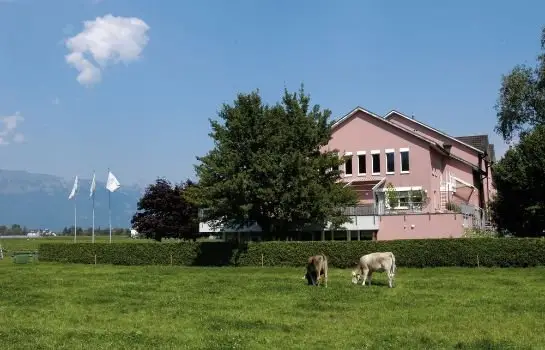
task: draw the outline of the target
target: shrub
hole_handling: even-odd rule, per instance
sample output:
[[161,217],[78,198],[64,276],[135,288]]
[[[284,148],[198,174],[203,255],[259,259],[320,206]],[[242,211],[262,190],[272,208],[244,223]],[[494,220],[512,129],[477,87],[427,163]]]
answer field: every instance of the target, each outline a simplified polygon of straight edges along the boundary
[[465,230],[464,228],[463,238],[496,238],[500,237],[499,233],[496,231],[492,229],[486,229],[488,228],[483,229],[475,228],[466,228]]
[[241,244],[222,242],[141,243],[45,243],[40,245],[39,256],[41,261],[94,264],[96,255],[96,262],[100,264],[137,265],[159,264],[164,265],[221,266],[231,265],[238,266],[288,266],[304,266],[309,256],[322,253],[328,257],[331,266],[341,268],[354,267],[362,254],[379,251],[390,251],[394,253],[397,266],[404,267],[478,266],[523,267],[545,265],[545,239],[526,239],[522,238],[504,239],[490,238],[472,239],[462,238],[458,239],[430,239],[383,241],[350,241],[278,242],[266,242]]

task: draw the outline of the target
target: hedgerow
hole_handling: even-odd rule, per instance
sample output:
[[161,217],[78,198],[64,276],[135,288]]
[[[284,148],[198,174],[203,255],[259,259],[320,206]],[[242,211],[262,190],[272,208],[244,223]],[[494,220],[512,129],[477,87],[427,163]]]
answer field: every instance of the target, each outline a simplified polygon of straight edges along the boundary
[[143,243],[73,243],[46,243],[39,245],[39,261],[92,264],[145,265],[155,265],[224,266],[304,266],[309,256],[321,253],[327,255],[330,266],[341,268],[353,267],[361,256],[370,252],[385,251],[394,252],[397,266],[410,267],[473,266],[502,267],[524,267],[545,265],[545,239],[524,239],[514,238],[504,239],[490,238],[462,239],[430,239],[383,241],[325,241],[303,242],[268,242],[239,244],[226,242]]

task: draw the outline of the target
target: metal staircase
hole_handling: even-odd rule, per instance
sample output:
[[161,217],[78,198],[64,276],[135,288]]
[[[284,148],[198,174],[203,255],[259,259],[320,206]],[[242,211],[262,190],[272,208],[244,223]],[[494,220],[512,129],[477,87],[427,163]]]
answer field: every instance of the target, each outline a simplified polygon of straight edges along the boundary
[[455,192],[456,190],[455,177],[449,170],[446,174],[446,178],[445,179],[441,173],[440,178],[440,210],[444,212],[447,208],[447,203],[449,202],[451,193]]

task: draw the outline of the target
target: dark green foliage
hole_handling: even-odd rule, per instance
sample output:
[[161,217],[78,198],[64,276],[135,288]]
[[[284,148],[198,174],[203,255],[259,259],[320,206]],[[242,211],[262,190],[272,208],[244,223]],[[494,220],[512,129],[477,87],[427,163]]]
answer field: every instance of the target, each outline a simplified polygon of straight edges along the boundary
[[385,251],[392,251],[396,258],[396,264],[400,267],[482,266],[513,267],[545,266],[545,239],[481,239],[427,239],[423,240],[328,242],[274,242],[252,243],[238,245],[230,242],[194,242],[150,244],[146,243],[97,243],[93,244],[85,243],[78,244],[52,243],[41,244],[39,250],[40,261],[53,261],[67,263],[78,263],[93,264],[96,253],[97,263],[125,265],[171,264],[178,265],[209,266],[235,265],[240,266],[260,266],[262,262],[266,266],[299,266],[304,267],[309,256],[320,254],[326,255],[332,267],[343,268],[354,267],[361,256],[370,252]]
[[506,230],[516,236],[542,236],[545,225],[545,178],[544,174],[545,164],[545,126],[536,126],[533,131],[523,134],[518,145],[507,151],[503,159],[494,166],[493,176],[498,193],[495,199],[491,204],[493,219],[499,229]]
[[344,162],[332,151],[322,151],[331,138],[330,110],[320,110],[318,105],[310,107],[310,98],[301,90],[298,95],[285,92],[282,102],[271,106],[264,104],[257,92],[238,95],[232,106],[224,105],[219,114],[223,122],[211,121],[212,131],[211,135],[216,146],[206,155],[197,159],[202,163],[195,167],[200,185],[187,192],[187,198],[205,209],[203,219],[219,225],[228,225],[237,229],[256,222],[262,229],[264,237],[274,232],[293,231],[309,227],[323,227],[328,220],[338,225],[351,219],[342,215],[342,207],[356,204],[356,196],[353,190],[337,182],[340,178],[339,166]]
[[519,136],[520,140],[518,144],[506,152],[505,156],[492,168],[492,173],[497,192],[497,196],[490,205],[493,220],[499,230],[518,236],[542,236],[545,225],[545,178],[544,174],[545,158],[545,26],[541,35],[541,53],[538,57],[538,65],[534,68],[518,65],[508,75],[503,77],[497,106],[498,116],[496,131],[500,133],[506,141],[510,141],[513,137]]
[[197,186],[191,180],[187,180],[185,183],[173,185],[168,181],[164,179],[157,179],[155,183],[148,186],[144,194],[138,202],[137,211],[134,215],[131,221],[132,227],[147,238],[151,238],[160,241],[164,238],[175,238],[196,239],[198,230],[198,208],[184,198],[183,193],[189,188]]
[[541,34],[541,48],[542,52],[538,55],[538,63],[536,67],[529,67],[525,65],[518,65],[507,75],[502,77],[502,83],[499,98],[496,106],[498,121],[495,130],[501,134],[506,141],[509,141],[520,132],[526,132],[538,125],[545,125],[545,26]]

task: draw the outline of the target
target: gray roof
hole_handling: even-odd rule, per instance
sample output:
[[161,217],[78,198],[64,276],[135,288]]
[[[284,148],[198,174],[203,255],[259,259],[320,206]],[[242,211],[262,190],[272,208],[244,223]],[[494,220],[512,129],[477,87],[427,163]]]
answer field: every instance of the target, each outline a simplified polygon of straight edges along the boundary
[[472,135],[470,136],[464,136],[454,137],[458,140],[474,147],[487,153],[487,160],[491,162],[495,162],[495,152],[494,145],[489,142],[488,135]]

